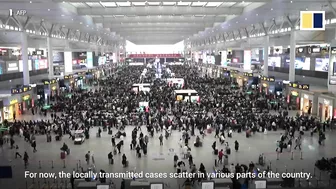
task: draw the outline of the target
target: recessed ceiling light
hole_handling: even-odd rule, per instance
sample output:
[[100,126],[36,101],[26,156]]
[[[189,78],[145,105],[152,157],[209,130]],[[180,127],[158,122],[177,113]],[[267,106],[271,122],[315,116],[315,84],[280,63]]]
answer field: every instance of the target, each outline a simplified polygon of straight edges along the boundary
[[258,16],[258,14],[255,15]]
[[47,10],[50,11],[50,9]]
[[290,1],[290,3],[293,3],[293,1]]
[[63,13],[61,16],[64,17]]
[[239,21],[235,22],[238,23],[238,22]]
[[242,3],[245,3],[245,1],[242,1]]
[[32,1],[28,2],[31,3],[32,3]]
[[89,25],[86,26],[89,27]]
[[244,19],[247,20],[247,18]]
[[72,22],[74,20],[72,17]]
[[65,3],[65,1],[62,2]]
[[82,22],[79,23],[82,24]]
[[308,8],[306,8],[306,11],[308,11]]
[[270,9],[273,11],[273,8]]

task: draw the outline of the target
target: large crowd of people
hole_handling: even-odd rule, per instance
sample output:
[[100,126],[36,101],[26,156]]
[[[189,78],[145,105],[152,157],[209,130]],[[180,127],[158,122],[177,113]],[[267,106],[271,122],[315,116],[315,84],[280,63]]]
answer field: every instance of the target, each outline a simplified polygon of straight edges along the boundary
[[[111,136],[111,144],[115,147],[113,151],[106,154],[110,164],[116,163],[113,157],[119,154],[122,156],[122,165],[127,168],[129,159],[122,153],[121,149],[124,144],[124,137],[131,137],[130,149],[134,149],[138,157],[145,156],[148,152],[147,145],[150,137],[157,137],[159,145],[163,145],[164,138],[169,138],[172,132],[181,132],[181,138],[178,144],[187,163],[176,154],[173,160],[177,172],[206,173],[205,168],[202,162],[198,168],[194,163],[194,157],[190,153],[190,148],[202,146],[202,139],[211,132],[217,138],[212,145],[213,152],[218,155],[218,164],[223,164],[223,172],[245,172],[254,170],[254,165],[247,166],[241,165],[229,165],[225,157],[231,153],[230,145],[225,142],[225,137],[232,137],[232,132],[245,132],[247,138],[253,137],[253,133],[283,130],[276,147],[277,152],[282,153],[283,149],[294,150],[301,150],[302,134],[306,131],[312,135],[316,133],[319,137],[319,145],[324,144],[326,128],[332,128],[334,124],[333,120],[322,123],[315,117],[304,115],[298,115],[294,117],[289,117],[283,99],[276,99],[271,95],[262,94],[255,90],[248,94],[245,88],[239,88],[234,80],[226,78],[213,78],[200,75],[198,67],[187,65],[182,66],[169,66],[170,70],[178,77],[184,78],[185,82],[183,88],[196,90],[201,100],[197,103],[189,101],[177,101],[174,91],[181,86],[175,85],[168,85],[165,79],[168,75],[164,73],[161,79],[157,79],[155,69],[146,68],[148,70],[145,76],[141,81],[147,83],[151,83],[150,92],[136,91],[132,90],[132,84],[140,82],[140,76],[145,66],[131,66],[119,68],[111,75],[98,81],[99,85],[85,90],[75,90],[71,95],[63,94],[56,97],[52,104],[55,108],[48,112],[52,119],[8,122],[9,136],[1,135],[0,147],[8,140],[12,149],[17,149],[17,157],[23,158],[25,166],[29,166],[29,153],[19,150],[20,146],[15,145],[14,135],[23,136],[26,141],[31,142],[35,153],[38,149],[35,139],[35,135],[46,135],[47,141],[51,142],[51,136],[55,135],[57,140],[67,134],[73,140],[76,130],[83,130],[86,138],[90,138],[89,130],[93,127],[99,127],[97,137],[101,135],[101,131],[107,131]],[[189,188],[197,181],[201,181],[208,178],[186,179],[184,187]],[[89,164],[95,163],[93,155],[88,151],[85,155],[85,161]],[[149,102],[149,106],[144,109],[139,108],[139,102]],[[64,143],[61,149],[64,153],[70,153],[68,146]],[[131,133],[125,133],[125,127],[134,126]],[[234,142],[234,150],[239,151],[239,140]],[[270,105],[270,100],[277,101],[276,107]],[[189,141],[193,136],[197,137],[194,144]],[[217,147],[222,144],[226,145],[224,151]],[[277,113],[268,113],[272,109],[276,109]],[[147,130],[141,130],[141,126],[146,126]],[[112,134],[112,129],[119,130]],[[102,183],[107,179],[101,178]]]

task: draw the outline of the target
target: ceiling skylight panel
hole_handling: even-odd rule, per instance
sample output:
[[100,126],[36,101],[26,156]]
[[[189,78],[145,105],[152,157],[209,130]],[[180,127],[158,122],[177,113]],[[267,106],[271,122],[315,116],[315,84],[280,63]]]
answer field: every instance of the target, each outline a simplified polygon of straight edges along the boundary
[[131,6],[131,2],[116,2],[117,5],[121,7],[127,7]]
[[102,5],[100,3],[90,2],[86,2],[87,5],[91,7],[101,7]]
[[153,6],[158,6],[162,3],[160,2],[147,2],[148,5]]
[[86,5],[82,3],[72,3],[70,4],[77,8],[87,7],[86,6]]
[[235,2],[224,2],[224,4],[223,2],[221,6],[224,7],[229,7],[234,5],[235,4],[237,3]]
[[180,1],[176,4],[179,6],[188,6],[192,3],[190,2],[184,2]]
[[163,2],[161,3],[165,6],[173,6],[177,3],[175,2]]
[[209,7],[216,7],[221,5],[223,3],[221,2],[209,2],[204,6]]
[[193,2],[191,6],[193,6],[198,7],[203,6],[207,4],[207,2]]
[[102,5],[106,7],[116,7],[117,6],[115,2],[101,2]]
[[133,2],[131,3],[135,6],[145,6],[146,4],[146,2]]
[[233,7],[245,7],[251,4],[251,2],[242,2],[238,4],[233,5],[235,6]]

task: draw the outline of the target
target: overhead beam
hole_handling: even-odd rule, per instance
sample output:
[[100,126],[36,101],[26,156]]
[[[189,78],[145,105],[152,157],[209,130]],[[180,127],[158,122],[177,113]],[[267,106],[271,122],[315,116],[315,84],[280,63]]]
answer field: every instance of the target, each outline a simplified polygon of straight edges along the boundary
[[146,31],[130,32],[126,32],[128,31],[120,33],[120,34],[124,36],[140,35],[144,35],[146,36],[150,34],[151,35],[160,35],[173,36],[180,37],[181,34],[193,34],[198,32],[192,31],[180,31],[172,33],[173,32],[165,31]]
[[168,24],[164,23],[152,23],[148,22],[150,23],[135,24],[129,23],[123,24],[125,23],[113,24],[107,24],[103,25],[103,27],[108,28],[146,28],[155,27],[174,28],[197,28],[201,27],[205,28],[206,27],[211,26],[211,23],[203,24],[183,23],[185,24],[179,23],[172,23]]
[[148,28],[145,27],[141,28],[111,28],[111,30],[116,31],[127,31],[133,32],[142,31],[167,31],[171,32],[188,31],[195,31],[199,32],[196,30],[203,30],[205,29],[201,27],[197,28],[185,28],[187,27],[177,28],[156,27]]
[[104,8],[78,8],[78,14],[81,15],[137,15],[141,16],[154,15],[224,15],[222,14],[229,15],[239,15],[243,13],[243,8],[230,8],[220,7],[216,8],[204,7],[188,7],[190,6],[182,7],[178,6],[173,8],[161,7],[150,6],[148,7],[132,7]]
[[101,18],[93,18],[94,23],[118,23],[122,22],[123,23],[152,22],[176,23],[181,23],[188,22],[186,23],[197,22],[223,22],[226,20],[225,16],[207,16],[203,17],[193,16],[189,17],[173,16],[160,16],[162,17],[156,16],[149,16],[151,17],[145,16],[137,16],[133,17],[120,17],[112,18],[108,17],[104,18],[100,17]]
[[[65,2],[70,2],[74,3],[79,2],[96,2],[98,3],[103,1],[100,0],[65,0]],[[248,2],[268,2],[271,0],[248,0]],[[188,0],[188,2],[209,2],[209,0]],[[145,2],[142,0],[133,0],[130,2]],[[223,2],[223,0],[211,0],[211,2]],[[243,2],[240,0],[231,0],[228,2]],[[147,2],[159,2],[156,0],[147,0]],[[63,0],[52,0],[55,2],[63,2]],[[304,1],[302,0],[296,0],[299,1]],[[173,0],[170,2],[174,2]]]

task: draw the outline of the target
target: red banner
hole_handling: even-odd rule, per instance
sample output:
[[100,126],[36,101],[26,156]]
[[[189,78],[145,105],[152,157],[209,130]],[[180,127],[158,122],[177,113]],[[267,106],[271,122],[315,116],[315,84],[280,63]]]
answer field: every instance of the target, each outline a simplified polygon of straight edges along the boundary
[[155,57],[160,58],[180,58],[183,56],[180,54],[131,54],[130,53],[129,58],[157,58]]

